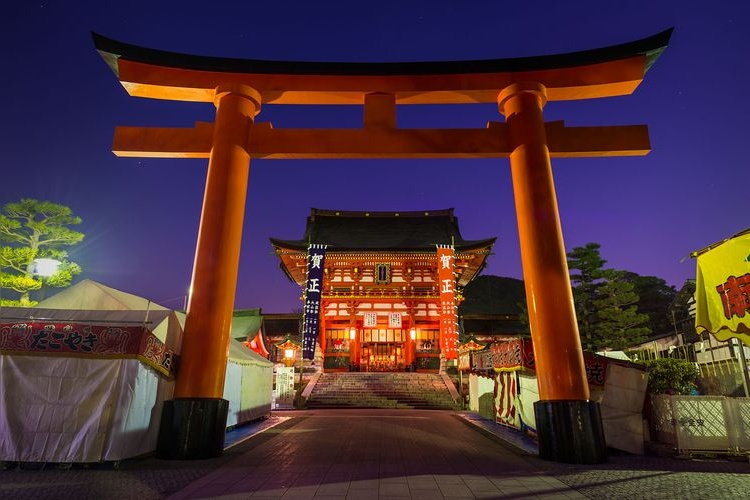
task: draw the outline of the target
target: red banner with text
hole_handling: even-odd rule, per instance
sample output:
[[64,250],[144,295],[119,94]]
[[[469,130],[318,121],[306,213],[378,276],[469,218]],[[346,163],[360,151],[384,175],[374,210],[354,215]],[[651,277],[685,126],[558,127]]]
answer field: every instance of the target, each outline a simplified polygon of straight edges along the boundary
[[444,354],[446,359],[451,360],[457,358],[458,335],[457,328],[457,310],[455,294],[454,261],[454,250],[452,246],[442,245],[437,245],[438,271],[438,275],[440,295],[440,344],[441,350]]
[[95,325],[52,321],[27,321],[29,322],[0,323],[0,353],[23,353],[48,354],[66,356],[88,356],[102,358],[110,357],[123,358],[133,357],[139,359],[158,371],[166,375],[173,375],[176,367],[176,355],[160,340],[147,329],[143,327]]
[[[488,350],[479,352],[484,356],[479,356],[475,352],[474,364],[473,368],[480,371],[491,369],[500,372],[506,372],[524,369],[535,371],[536,369],[532,342],[527,339],[514,339],[507,341],[493,343]],[[605,382],[607,367],[611,359],[588,352],[583,352],[587,380],[590,385],[603,386]]]

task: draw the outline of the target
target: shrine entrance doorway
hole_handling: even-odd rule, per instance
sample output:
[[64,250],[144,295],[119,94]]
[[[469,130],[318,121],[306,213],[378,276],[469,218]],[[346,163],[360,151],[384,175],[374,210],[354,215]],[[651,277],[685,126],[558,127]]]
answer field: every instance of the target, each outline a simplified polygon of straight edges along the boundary
[[361,333],[361,353],[356,358],[360,360],[360,371],[405,371],[408,361],[406,357],[405,342],[408,337],[408,331],[398,328],[365,328]]
[[361,371],[372,372],[382,372],[405,371],[406,366],[404,345],[402,343],[382,342],[374,342],[362,345]]

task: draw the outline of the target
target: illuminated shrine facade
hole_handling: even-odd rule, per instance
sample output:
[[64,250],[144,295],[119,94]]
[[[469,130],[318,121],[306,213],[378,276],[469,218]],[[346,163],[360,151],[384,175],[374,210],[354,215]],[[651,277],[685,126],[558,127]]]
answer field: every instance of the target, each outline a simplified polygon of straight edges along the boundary
[[[319,309],[317,340],[315,347],[316,361],[320,357],[324,371],[409,371],[438,372],[441,368],[441,357],[451,359],[451,333],[457,341],[457,306],[461,299],[461,291],[482,269],[496,239],[464,240],[459,232],[458,221],[452,209],[414,212],[355,212],[312,209],[304,236],[299,240],[270,239],[286,275],[301,287],[304,296],[308,287],[308,250],[311,245],[325,246]],[[445,307],[444,294],[447,289],[454,289],[454,302]],[[450,263],[451,282],[446,282],[445,271],[441,274],[442,262]],[[453,251],[451,259],[440,258],[438,245],[446,252]]]

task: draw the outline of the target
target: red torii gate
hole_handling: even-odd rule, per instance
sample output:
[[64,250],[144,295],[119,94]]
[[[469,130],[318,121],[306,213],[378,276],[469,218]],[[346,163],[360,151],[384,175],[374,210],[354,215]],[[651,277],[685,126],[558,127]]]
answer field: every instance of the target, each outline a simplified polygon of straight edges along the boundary
[[[400,63],[335,63],[264,61],[193,56],[144,48],[93,35],[96,47],[131,96],[187,101],[213,102],[217,108],[215,123],[197,123],[193,129],[116,127],[113,150],[118,156],[210,158],[175,397],[164,406],[157,453],[165,458],[204,458],[222,454],[228,402],[222,399],[228,344],[236,286],[250,158],[441,158],[486,157],[510,158],[530,325],[537,367],[540,401],[535,406],[541,457],[562,462],[595,463],[607,459],[598,402],[590,402],[549,158],[644,155],[651,150],[646,125],[566,128],[562,122],[544,123],[542,110],[546,102],[626,95],[632,93],[669,42],[671,29],[648,38],[615,46],[559,55],[497,60]],[[489,122],[485,129],[397,129],[396,105],[497,102],[506,122]],[[364,123],[362,129],[273,129],[269,123],[254,123],[262,104],[344,104],[364,106]]]

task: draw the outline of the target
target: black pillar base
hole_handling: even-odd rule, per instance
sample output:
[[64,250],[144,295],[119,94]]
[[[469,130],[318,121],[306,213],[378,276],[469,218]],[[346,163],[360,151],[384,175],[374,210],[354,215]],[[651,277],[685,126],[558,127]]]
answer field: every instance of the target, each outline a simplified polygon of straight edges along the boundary
[[229,401],[219,398],[181,398],[165,401],[161,417],[156,453],[157,458],[184,460],[214,458],[222,455],[224,446]]
[[607,451],[602,423],[599,403],[594,401],[539,401],[534,404],[536,419],[540,458],[558,462],[581,464],[590,464],[603,463],[607,461]]

